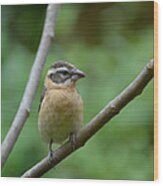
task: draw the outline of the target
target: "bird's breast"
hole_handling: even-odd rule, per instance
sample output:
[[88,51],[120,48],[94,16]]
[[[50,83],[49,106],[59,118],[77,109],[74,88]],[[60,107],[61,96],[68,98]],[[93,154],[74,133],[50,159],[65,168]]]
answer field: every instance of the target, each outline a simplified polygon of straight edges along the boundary
[[39,115],[39,127],[42,134],[43,138],[46,138],[45,141],[49,141],[47,140],[51,135],[54,139],[53,140],[57,142],[65,140],[71,132],[77,132],[80,128],[82,122],[83,116],[83,104],[80,96],[77,92],[76,90],[70,91],[72,90],[52,90],[48,91],[41,105],[41,107]]

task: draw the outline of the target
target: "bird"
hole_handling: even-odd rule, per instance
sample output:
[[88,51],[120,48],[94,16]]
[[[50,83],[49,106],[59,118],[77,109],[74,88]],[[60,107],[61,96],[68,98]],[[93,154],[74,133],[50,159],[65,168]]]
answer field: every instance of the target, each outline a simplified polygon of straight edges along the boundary
[[49,156],[51,160],[53,157],[53,151],[52,147],[53,143],[62,144],[68,138],[74,150],[75,148],[75,141],[77,132],[81,129],[83,122],[83,101],[76,87],[76,84],[78,80],[85,77],[85,73],[77,68],[72,64],[68,62],[63,60],[59,60],[52,64],[48,70],[47,74],[45,78],[43,90],[41,95],[39,107],[38,122],[38,127],[40,135],[43,141],[48,144]]

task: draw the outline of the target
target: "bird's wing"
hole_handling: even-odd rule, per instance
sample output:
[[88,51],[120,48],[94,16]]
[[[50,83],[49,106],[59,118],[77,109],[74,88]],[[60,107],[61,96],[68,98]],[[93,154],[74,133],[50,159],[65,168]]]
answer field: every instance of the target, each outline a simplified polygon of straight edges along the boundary
[[45,94],[47,90],[48,89],[44,86],[41,94],[40,101],[38,109],[38,113],[40,111],[41,105],[44,98]]

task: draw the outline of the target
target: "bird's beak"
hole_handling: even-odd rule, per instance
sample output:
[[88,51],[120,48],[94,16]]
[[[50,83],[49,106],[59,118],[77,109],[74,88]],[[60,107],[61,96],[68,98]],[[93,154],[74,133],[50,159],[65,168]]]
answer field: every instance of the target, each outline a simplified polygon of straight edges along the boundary
[[81,78],[84,78],[85,77],[85,73],[78,69],[74,69],[72,72],[73,76],[72,77],[74,81],[75,79],[75,81]]
[[77,75],[82,78],[83,77],[85,77],[85,73],[78,69],[75,69],[73,72],[74,75]]

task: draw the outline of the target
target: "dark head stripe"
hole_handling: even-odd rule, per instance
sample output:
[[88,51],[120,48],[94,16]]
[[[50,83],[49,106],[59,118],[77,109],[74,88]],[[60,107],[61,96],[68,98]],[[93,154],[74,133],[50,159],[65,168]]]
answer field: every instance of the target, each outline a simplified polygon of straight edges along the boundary
[[63,67],[67,67],[69,69],[73,69],[74,67],[74,65],[67,63],[69,62],[62,61],[58,61],[56,62],[52,65],[51,65],[50,69],[53,68],[57,69],[58,68]]

